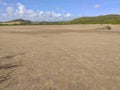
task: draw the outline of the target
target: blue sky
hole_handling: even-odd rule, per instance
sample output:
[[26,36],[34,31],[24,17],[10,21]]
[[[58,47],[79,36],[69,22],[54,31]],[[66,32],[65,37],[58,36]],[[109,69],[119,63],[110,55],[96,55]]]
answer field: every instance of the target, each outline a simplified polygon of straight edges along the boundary
[[58,21],[74,19],[74,18],[86,16],[94,16],[110,14],[120,14],[120,0],[0,0],[0,21],[8,21],[14,19],[22,18],[23,19],[27,19],[35,21]]

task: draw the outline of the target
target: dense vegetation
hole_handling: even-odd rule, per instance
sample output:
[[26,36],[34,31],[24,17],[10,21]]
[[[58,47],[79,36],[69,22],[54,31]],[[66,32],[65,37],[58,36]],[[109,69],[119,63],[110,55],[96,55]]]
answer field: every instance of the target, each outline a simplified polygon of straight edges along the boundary
[[16,20],[8,21],[8,23],[11,22],[9,23],[14,22],[19,22],[19,23],[24,25],[25,24],[31,24],[33,22],[29,20],[17,19]]
[[104,16],[90,17],[84,17],[75,19],[71,21],[68,21],[69,24],[120,24],[120,15],[106,15]]
[[[68,21],[53,22],[42,21],[40,22],[33,22],[29,20],[18,19],[11,21],[3,23],[1,21],[0,25],[60,25],[75,24],[120,24],[120,15],[116,15],[113,14],[109,15],[100,16],[92,17],[83,17]],[[11,23],[13,24],[10,24]]]

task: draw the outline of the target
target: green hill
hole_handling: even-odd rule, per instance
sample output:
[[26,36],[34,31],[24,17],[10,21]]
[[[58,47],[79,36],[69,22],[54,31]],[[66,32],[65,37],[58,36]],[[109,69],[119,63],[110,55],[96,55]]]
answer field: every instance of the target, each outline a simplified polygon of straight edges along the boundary
[[28,20],[20,19],[16,19],[11,21],[5,22],[7,23],[20,24],[32,24],[32,21]]
[[1,21],[0,26],[9,25],[31,25],[32,23],[32,21],[28,20],[20,19],[16,19],[11,21],[6,22],[2,22]]
[[75,20],[65,21],[52,22],[48,21],[50,22],[47,21],[35,22],[29,21],[31,20],[18,19],[6,22],[1,22],[0,25],[61,25],[76,24],[120,24],[120,15],[110,14],[111,15],[107,15],[92,17],[84,17],[73,19]]
[[92,17],[83,17],[72,20],[67,22],[69,24],[120,24],[120,15],[116,15],[113,14],[109,15],[100,16]]

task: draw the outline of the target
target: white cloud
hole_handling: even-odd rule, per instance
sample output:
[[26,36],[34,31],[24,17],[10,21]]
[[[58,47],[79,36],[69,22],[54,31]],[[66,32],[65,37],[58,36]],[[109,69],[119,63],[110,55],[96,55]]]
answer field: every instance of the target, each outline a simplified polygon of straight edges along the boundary
[[18,14],[19,13],[21,15],[23,15],[25,12],[26,11],[25,6],[20,3],[17,3],[18,8],[17,6],[18,9],[16,10]]
[[3,12],[2,16],[6,16],[5,12],[4,14]]
[[66,17],[70,17],[71,15],[72,14],[68,13],[64,16]]
[[[16,4],[17,8],[12,7],[10,6],[6,7],[7,14],[6,12],[5,15],[2,15],[8,20],[6,21],[19,18],[32,20],[35,21],[59,21],[60,19],[60,21],[64,20],[68,20],[73,18],[71,14],[69,13],[57,13],[53,11],[43,11],[41,10],[35,11],[31,9],[27,9],[23,4],[19,3]],[[7,15],[7,19],[6,17]]]
[[96,8],[100,8],[102,6],[99,4],[97,4],[93,7]]
[[5,6],[7,6],[7,3],[5,2],[1,3]]
[[3,0],[0,0],[0,4],[4,6],[7,6],[7,3],[2,1]]
[[7,13],[12,14],[13,10],[13,7],[7,7]]

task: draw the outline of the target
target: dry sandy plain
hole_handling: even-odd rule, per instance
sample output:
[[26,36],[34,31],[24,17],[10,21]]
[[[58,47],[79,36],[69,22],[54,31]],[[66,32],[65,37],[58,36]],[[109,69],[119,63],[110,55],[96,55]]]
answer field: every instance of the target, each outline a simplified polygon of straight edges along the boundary
[[0,29],[0,90],[120,90],[120,25],[111,25],[112,30],[96,30],[95,28],[100,25],[65,25],[67,26],[61,25],[44,25],[42,26],[1,26]]

